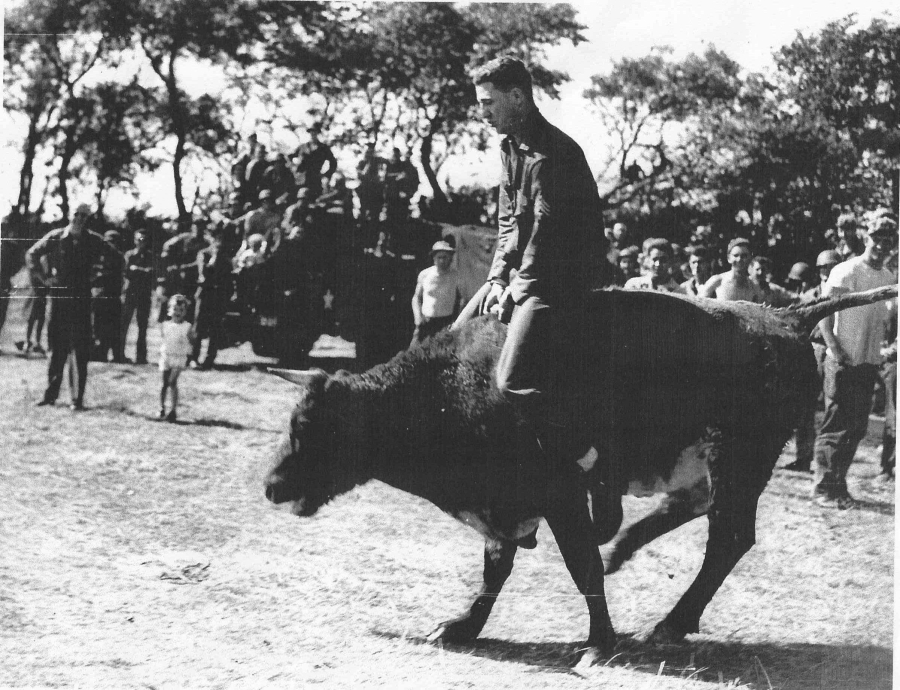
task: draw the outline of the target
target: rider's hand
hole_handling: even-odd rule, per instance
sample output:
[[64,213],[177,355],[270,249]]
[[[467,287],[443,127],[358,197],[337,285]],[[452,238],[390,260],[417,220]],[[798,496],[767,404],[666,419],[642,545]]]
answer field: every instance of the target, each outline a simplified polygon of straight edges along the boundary
[[483,302],[482,313],[492,313],[503,295],[505,287],[497,283],[492,283],[490,290]]
[[504,291],[497,305],[495,305],[494,310],[496,312],[501,323],[509,323],[515,303],[511,293],[510,288],[507,287]]

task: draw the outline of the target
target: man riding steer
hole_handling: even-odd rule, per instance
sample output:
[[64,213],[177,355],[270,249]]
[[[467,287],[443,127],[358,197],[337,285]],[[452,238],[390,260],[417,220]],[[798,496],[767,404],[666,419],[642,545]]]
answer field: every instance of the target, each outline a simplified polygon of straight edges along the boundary
[[[495,374],[499,391],[529,423],[526,435],[537,434],[537,444],[548,465],[573,464],[590,448],[585,438],[579,435],[578,411],[561,393],[577,383],[567,379],[572,344],[597,335],[585,330],[584,301],[590,287],[590,236],[600,217],[600,202],[595,181],[580,146],[543,117],[533,100],[531,75],[521,60],[502,56],[483,65],[475,73],[476,97],[488,122],[505,137],[501,143],[502,179],[499,196],[499,237],[486,285],[472,299],[455,325],[479,313],[495,310],[509,327]],[[622,491],[609,476],[593,488],[595,504],[614,507],[603,535],[607,537],[614,535],[621,521],[620,502],[609,499]]]
[[[266,496],[275,503],[292,502],[295,515],[310,516],[335,496],[374,478],[423,498],[479,531],[485,537],[484,586],[466,615],[439,625],[430,639],[459,642],[477,638],[511,569],[517,547],[533,548],[540,517],[545,518],[575,583],[586,598],[591,620],[584,662],[610,655],[616,642],[604,595],[604,565],[597,546],[597,510],[610,506],[589,505],[587,491],[604,475],[604,463],[614,463],[628,492],[640,496],[664,493],[666,505],[693,507],[656,518],[648,530],[619,542],[609,564],[619,563],[642,544],[701,514],[708,514],[709,532],[703,564],[693,584],[651,635],[654,642],[672,642],[698,630],[703,611],[729,573],[754,542],[757,503],[784,446],[818,391],[818,374],[808,334],[819,320],[836,311],[896,296],[895,286],[778,310],[752,303],[697,299],[657,292],[609,290],[591,293],[585,300],[585,328],[595,336],[568,359],[582,383],[568,391],[574,405],[588,412],[578,420],[591,448],[580,461],[552,466],[533,453],[521,429],[530,422],[501,392],[496,381],[509,329],[492,316],[483,316],[435,336],[364,373],[280,372],[302,388],[275,465],[266,482]],[[706,500],[690,500],[699,491]]]

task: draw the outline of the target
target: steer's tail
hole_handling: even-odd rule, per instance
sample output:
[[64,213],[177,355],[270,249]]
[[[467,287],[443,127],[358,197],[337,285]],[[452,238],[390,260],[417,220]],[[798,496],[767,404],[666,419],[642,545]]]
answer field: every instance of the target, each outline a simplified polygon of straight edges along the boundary
[[805,305],[788,307],[781,312],[787,317],[796,319],[797,329],[806,334],[810,333],[817,323],[827,316],[846,309],[866,305],[898,296],[898,285],[892,285],[861,292],[843,294],[832,297],[827,297]]

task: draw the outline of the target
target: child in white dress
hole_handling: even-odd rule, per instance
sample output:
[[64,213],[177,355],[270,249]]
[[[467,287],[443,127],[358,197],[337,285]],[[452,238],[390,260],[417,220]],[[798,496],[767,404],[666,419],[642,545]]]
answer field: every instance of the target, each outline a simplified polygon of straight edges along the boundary
[[[178,381],[180,374],[186,366],[188,358],[192,351],[192,346],[195,334],[192,324],[185,320],[188,304],[187,298],[179,293],[171,297],[168,304],[169,320],[162,322],[162,338],[159,365],[162,375],[162,386],[160,394],[160,407],[159,418],[172,422],[177,421]],[[167,415],[165,409],[166,393],[171,388],[172,407]]]

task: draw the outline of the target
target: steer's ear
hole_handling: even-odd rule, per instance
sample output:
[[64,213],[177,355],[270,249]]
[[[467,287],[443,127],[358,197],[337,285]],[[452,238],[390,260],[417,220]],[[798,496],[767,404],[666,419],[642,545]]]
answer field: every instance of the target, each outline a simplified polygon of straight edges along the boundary
[[297,370],[277,368],[268,368],[267,371],[299,386],[310,387],[314,384],[319,383],[324,383],[328,376],[326,372],[320,369],[302,370]]

